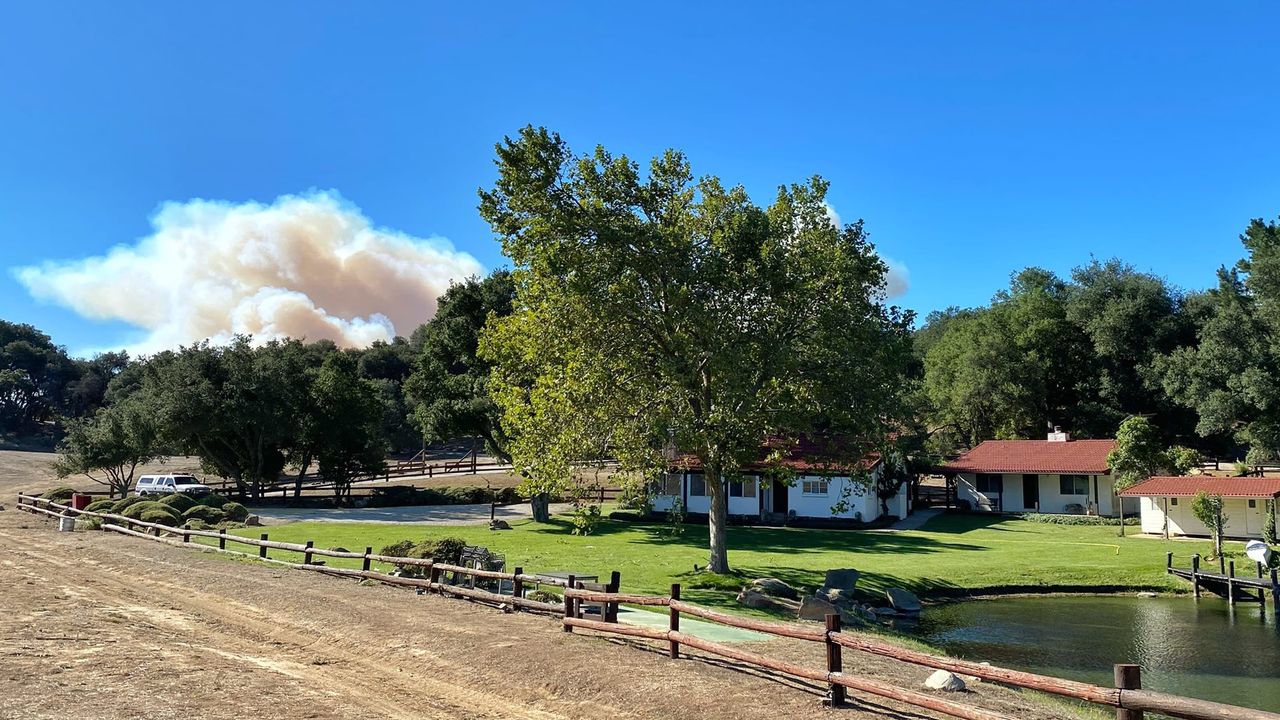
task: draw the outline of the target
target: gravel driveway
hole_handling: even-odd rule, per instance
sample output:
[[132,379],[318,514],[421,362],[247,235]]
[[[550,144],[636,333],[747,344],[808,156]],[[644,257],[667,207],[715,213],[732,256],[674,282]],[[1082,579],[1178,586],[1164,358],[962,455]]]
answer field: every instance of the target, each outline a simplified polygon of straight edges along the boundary
[[[488,523],[490,516],[490,506],[486,504],[464,505],[411,506],[378,508],[359,508],[349,509],[266,507],[250,509],[265,523],[275,524],[302,521],[347,522],[389,522],[413,524],[463,525]],[[528,502],[495,507],[494,517],[509,522],[528,518],[532,515]],[[555,503],[550,506],[551,514],[566,513],[572,506],[567,503]]]

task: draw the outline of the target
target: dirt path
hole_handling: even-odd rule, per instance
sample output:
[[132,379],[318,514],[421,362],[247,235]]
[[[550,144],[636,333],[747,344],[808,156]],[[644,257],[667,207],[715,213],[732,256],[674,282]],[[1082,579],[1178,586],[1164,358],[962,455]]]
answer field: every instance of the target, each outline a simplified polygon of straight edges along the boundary
[[[8,509],[0,519],[0,718],[227,718],[592,718],[725,718],[831,717],[819,707],[820,689],[719,663],[669,660],[653,647],[561,632],[554,619],[510,614],[460,601],[270,567],[104,533],[58,534],[43,520]],[[985,685],[968,698],[1031,718],[1016,693]],[[921,669],[873,660],[867,672],[915,686],[927,673]],[[846,718],[916,718],[924,716],[871,705],[839,714]],[[819,647],[805,661],[818,662]]]

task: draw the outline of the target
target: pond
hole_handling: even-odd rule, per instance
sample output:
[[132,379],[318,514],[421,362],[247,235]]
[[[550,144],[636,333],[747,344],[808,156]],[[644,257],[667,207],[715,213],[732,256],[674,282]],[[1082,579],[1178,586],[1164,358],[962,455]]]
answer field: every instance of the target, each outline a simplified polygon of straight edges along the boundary
[[1265,615],[1256,603],[1240,603],[1234,611],[1221,599],[1053,596],[968,601],[927,608],[913,634],[932,644],[965,659],[1111,686],[1113,663],[1136,663],[1142,666],[1144,688],[1274,711],[1280,710],[1280,635],[1269,604]]

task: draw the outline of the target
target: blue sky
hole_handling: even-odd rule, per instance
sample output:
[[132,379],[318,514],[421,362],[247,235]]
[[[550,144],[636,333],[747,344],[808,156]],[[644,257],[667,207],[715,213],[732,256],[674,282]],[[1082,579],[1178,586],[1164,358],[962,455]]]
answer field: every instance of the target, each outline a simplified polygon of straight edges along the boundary
[[[863,217],[881,251],[909,270],[910,288],[897,302],[919,311],[985,302],[1018,267],[1036,264],[1064,273],[1093,256],[1120,257],[1189,289],[1209,285],[1216,267],[1241,257],[1237,236],[1250,218],[1280,216],[1280,64],[1271,29],[1280,26],[1280,6],[1272,2],[1198,3],[1016,2],[646,4],[630,7],[549,2],[500,4],[356,3],[6,3],[0,7],[0,268],[0,318],[33,323],[73,350],[124,344],[138,332],[122,321],[86,319],[71,309],[35,299],[9,270],[46,261],[83,259],[152,234],[151,219],[162,203],[195,199],[264,203],[312,189],[335,191],[373,224],[417,237],[443,237],[490,269],[504,260],[476,210],[476,189],[493,181],[493,143],[526,124],[547,125],[583,152],[598,143],[640,159],[672,146],[686,151],[696,170],[744,185],[763,203],[779,184],[821,174],[832,182],[830,202],[845,220]],[[121,276],[119,293],[139,292],[138,283]]]

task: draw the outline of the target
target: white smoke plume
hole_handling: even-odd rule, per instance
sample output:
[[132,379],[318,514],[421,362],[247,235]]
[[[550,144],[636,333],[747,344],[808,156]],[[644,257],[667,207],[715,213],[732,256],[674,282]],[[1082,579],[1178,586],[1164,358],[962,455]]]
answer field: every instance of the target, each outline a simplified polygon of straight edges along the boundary
[[[905,264],[882,254],[880,256],[887,266],[885,294],[888,299],[894,299],[905,295],[909,288],[909,272]],[[836,227],[842,227],[843,223],[840,216],[833,206],[824,201],[827,216]]]
[[282,196],[269,205],[201,200],[164,204],[152,219],[154,232],[133,245],[117,246],[102,256],[18,268],[14,273],[35,298],[67,307],[87,318],[119,320],[145,330],[146,338],[128,349],[145,354],[206,339],[224,343],[236,334],[251,334],[257,343],[284,337],[331,340],[343,347],[357,347],[408,333],[435,314],[437,297],[454,281],[482,272],[481,264],[440,238],[422,239],[372,225],[359,209],[333,191]]

